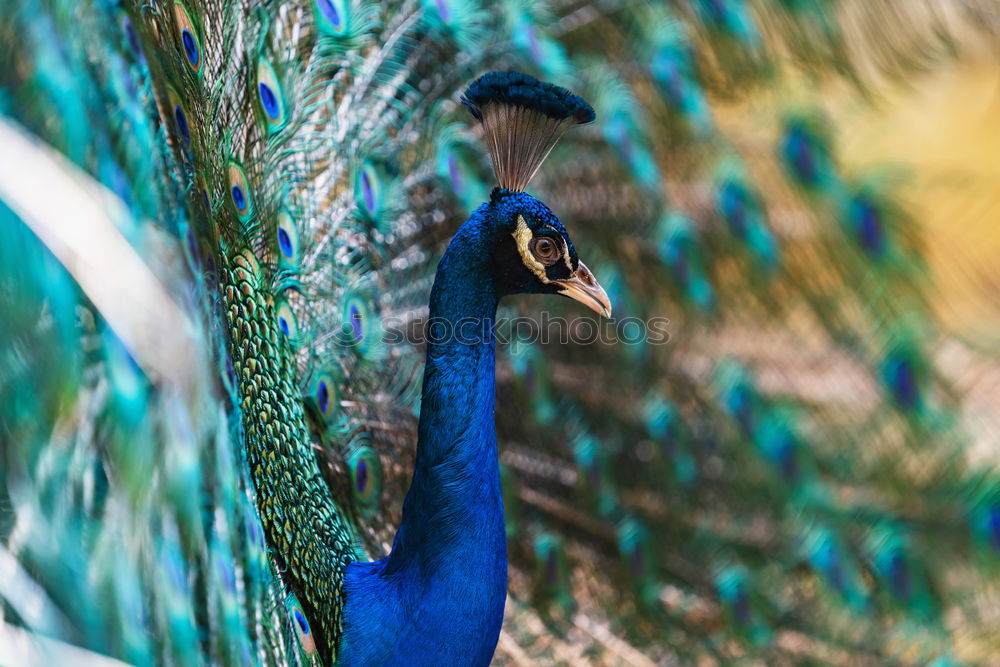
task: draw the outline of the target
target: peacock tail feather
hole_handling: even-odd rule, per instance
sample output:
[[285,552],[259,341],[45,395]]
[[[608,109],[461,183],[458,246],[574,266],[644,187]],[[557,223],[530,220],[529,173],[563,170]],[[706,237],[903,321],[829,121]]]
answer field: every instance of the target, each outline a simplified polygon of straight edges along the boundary
[[571,88],[593,103],[598,119],[562,140],[531,187],[569,224],[606,288],[617,320],[579,319],[576,305],[520,298],[502,304],[496,416],[510,565],[506,619],[495,659],[498,664],[992,664],[999,644],[1000,478],[997,474],[995,248],[995,98],[997,15],[988,1],[686,0],[653,7],[635,2],[264,0],[31,0],[6,8],[0,26],[0,664],[331,664],[337,657],[347,564],[387,554],[413,468],[428,300],[435,267],[453,231],[494,185],[489,158],[460,98],[467,83],[487,70],[519,70]]

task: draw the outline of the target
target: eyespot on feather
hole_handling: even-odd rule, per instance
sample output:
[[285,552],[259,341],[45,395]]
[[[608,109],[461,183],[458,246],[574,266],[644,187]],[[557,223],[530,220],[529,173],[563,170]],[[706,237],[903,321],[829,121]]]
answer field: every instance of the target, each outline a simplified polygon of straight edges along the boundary
[[329,424],[336,416],[338,412],[339,400],[337,393],[337,386],[331,374],[327,373],[321,373],[314,381],[312,387],[311,397],[318,414]]
[[190,71],[199,76],[203,72],[204,60],[201,39],[196,26],[185,4],[181,2],[174,2],[174,15],[181,54]]
[[168,107],[167,111],[170,117],[170,121],[168,124],[177,140],[186,148],[191,148],[192,132],[191,119],[187,112],[186,108],[179,93],[172,87],[168,86],[167,91]]
[[253,210],[252,197],[249,186],[248,180],[242,167],[234,161],[227,162],[227,170],[229,190],[229,201],[240,220],[247,220],[252,214]]
[[277,245],[281,262],[285,265],[291,267],[297,266],[299,255],[299,241],[296,227],[289,213],[284,210],[280,210],[277,216],[277,222],[275,230]]
[[287,122],[286,111],[286,103],[281,82],[271,63],[262,57],[258,60],[256,72],[256,98],[263,117],[270,131],[280,130]]
[[850,222],[855,240],[864,252],[873,258],[878,259],[883,255],[886,247],[885,217],[881,208],[876,201],[864,194],[859,194],[851,200],[849,207]]
[[348,458],[348,463],[351,473],[353,497],[364,509],[373,509],[380,497],[382,485],[382,468],[377,452],[370,447],[362,446],[351,453]]
[[217,269],[217,266],[215,258],[215,254],[212,248],[206,240],[202,240],[200,244],[200,248],[204,261],[204,268],[207,273],[214,275]]
[[286,338],[290,340],[294,340],[298,334],[297,320],[291,308],[287,302],[282,301],[278,306],[276,310],[276,316],[279,329]]
[[343,327],[351,341],[355,344],[361,344],[365,339],[368,314],[365,302],[360,297],[350,297],[345,304],[343,313],[344,319]]
[[288,609],[291,622],[294,627],[297,634],[303,651],[308,655],[316,653],[317,649],[316,642],[309,623],[302,608],[297,601],[292,600],[288,605]]
[[348,33],[350,21],[349,8],[343,0],[314,0],[314,8],[320,28],[327,34],[340,37]]
[[382,196],[383,192],[382,177],[379,170],[373,162],[366,160],[358,170],[355,179],[355,198],[359,210],[367,220],[377,222],[381,216],[383,208]]

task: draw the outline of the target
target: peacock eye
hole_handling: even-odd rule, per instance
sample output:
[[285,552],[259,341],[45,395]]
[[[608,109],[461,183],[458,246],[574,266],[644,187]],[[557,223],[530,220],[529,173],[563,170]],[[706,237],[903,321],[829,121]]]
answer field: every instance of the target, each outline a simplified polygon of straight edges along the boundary
[[562,254],[560,249],[555,241],[549,237],[542,236],[532,239],[529,245],[530,250],[533,256],[545,266],[550,266],[556,263],[561,258]]

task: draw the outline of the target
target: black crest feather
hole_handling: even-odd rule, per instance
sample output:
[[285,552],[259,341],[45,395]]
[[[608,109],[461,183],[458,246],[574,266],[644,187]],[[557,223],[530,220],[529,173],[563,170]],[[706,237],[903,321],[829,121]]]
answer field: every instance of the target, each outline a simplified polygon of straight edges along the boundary
[[500,186],[509,190],[523,191],[549,153],[569,126],[592,122],[595,118],[594,110],[586,101],[566,89],[519,72],[490,72],[475,80],[464,93],[462,101],[483,126],[486,143]]

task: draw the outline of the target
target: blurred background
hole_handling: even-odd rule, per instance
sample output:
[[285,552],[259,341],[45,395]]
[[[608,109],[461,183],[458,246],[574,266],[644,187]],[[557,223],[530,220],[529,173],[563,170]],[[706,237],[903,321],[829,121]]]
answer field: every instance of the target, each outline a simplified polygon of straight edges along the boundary
[[[253,246],[270,282],[281,328],[291,345],[316,457],[370,556],[379,558],[390,545],[412,469],[423,349],[419,341],[389,346],[380,336],[383,322],[420,322],[437,261],[455,229],[489,193],[494,175],[458,96],[483,71],[515,69],[570,88],[595,106],[597,121],[569,131],[529,188],[565,222],[579,251],[612,298],[615,318],[666,318],[670,341],[546,343],[531,338],[498,347],[497,424],[510,560],[508,609],[494,664],[697,665],[1000,665],[1000,271],[1000,8],[986,0],[679,0],[655,3],[564,0],[349,2],[13,2],[0,19],[0,310],[0,620],[0,663],[119,659],[132,664],[308,664],[292,646],[282,587],[263,551],[241,443],[240,409],[218,304],[216,260],[235,239],[294,219],[296,263],[273,240]],[[580,318],[578,303],[520,296],[503,302],[500,316]],[[347,324],[358,345],[332,350],[327,332]],[[254,196],[252,214],[230,196],[235,179]],[[277,89],[281,105],[272,115],[260,82]],[[318,404],[314,388],[326,377],[333,399]]]

